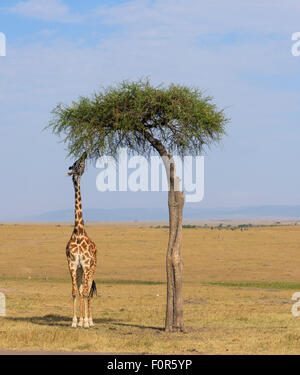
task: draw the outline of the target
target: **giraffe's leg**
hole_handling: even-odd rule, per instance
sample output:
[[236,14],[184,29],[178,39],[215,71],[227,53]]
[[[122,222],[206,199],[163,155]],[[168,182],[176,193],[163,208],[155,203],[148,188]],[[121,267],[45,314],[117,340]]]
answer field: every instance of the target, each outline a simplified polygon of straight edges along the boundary
[[76,280],[76,270],[72,267],[70,267],[70,271],[72,280],[72,288],[73,306],[73,314],[72,327],[75,328],[77,327],[77,298],[79,294],[78,291]]
[[77,318],[76,314],[77,304],[77,296],[75,295],[73,295],[73,315],[72,324],[72,328],[76,328],[77,326]]
[[84,317],[83,319],[84,313],[84,299],[82,291],[83,289],[82,285],[81,285],[79,290],[80,298],[80,317],[78,325],[79,327],[83,327],[83,325]]
[[80,301],[80,316],[78,324],[78,327],[83,327],[83,314],[84,306],[83,295],[82,290],[83,292],[82,279],[83,271],[81,267],[77,269],[77,286],[79,291]]
[[85,269],[83,279],[84,277],[83,288],[84,307],[84,313],[83,326],[84,328],[88,328],[90,327],[89,323],[88,314],[89,310],[88,306],[89,292],[89,269]]
[[91,268],[89,276],[88,288],[89,292],[88,303],[88,309],[89,323],[90,327],[93,327],[94,325],[92,315],[92,301],[91,294],[90,296],[93,281],[94,277],[95,267],[95,262]]
[[89,323],[88,314],[88,297],[84,296],[84,315],[83,326],[84,328],[88,328],[90,327]]
[[91,304],[92,300],[91,302],[91,297],[88,297],[88,309],[89,325],[90,327],[94,327],[93,319],[92,318],[92,313]]

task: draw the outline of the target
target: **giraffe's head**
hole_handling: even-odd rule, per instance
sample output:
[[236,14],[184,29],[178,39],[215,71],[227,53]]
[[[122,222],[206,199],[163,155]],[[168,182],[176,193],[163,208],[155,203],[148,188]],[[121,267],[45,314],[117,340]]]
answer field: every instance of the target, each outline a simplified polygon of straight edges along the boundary
[[66,176],[71,176],[72,174],[73,181],[79,182],[79,181],[81,177],[84,172],[85,168],[85,161],[87,157],[87,153],[85,151],[80,158],[71,166],[69,168],[70,172],[66,174],[68,175]]

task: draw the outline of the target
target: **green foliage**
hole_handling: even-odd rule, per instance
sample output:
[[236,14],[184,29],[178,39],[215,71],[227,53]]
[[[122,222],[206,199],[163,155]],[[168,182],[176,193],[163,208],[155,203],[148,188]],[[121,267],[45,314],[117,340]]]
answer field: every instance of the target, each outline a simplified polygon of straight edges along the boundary
[[159,86],[153,88],[148,79],[135,82],[124,81],[115,86],[111,86],[96,93],[90,98],[81,97],[69,106],[61,104],[57,105],[52,112],[52,118],[48,127],[65,142],[70,156],[79,157],[85,150],[91,159],[107,154],[115,156],[119,147],[127,147],[129,152],[149,155],[153,148],[145,136],[149,134],[163,144],[166,150],[183,155],[188,153],[192,155],[197,154],[202,151],[203,147],[219,141],[225,132],[225,125],[228,121],[224,114],[223,110],[218,110],[210,97],[206,97],[197,89],[179,85],[171,84],[167,87]]

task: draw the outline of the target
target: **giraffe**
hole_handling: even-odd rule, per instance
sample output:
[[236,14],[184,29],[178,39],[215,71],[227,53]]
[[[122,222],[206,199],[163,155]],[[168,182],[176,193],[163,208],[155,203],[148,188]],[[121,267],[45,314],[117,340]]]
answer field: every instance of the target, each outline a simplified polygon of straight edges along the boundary
[[[81,327],[88,328],[94,326],[91,308],[91,299],[95,291],[97,293],[95,281],[93,279],[97,260],[96,257],[97,251],[95,243],[89,238],[84,227],[84,222],[82,216],[82,211],[80,187],[80,181],[85,169],[85,161],[87,157],[86,151],[69,169],[70,171],[67,175],[72,177],[75,193],[75,220],[74,229],[70,239],[66,247],[66,254],[72,281],[73,315],[72,328]],[[77,319],[77,300],[80,296],[80,318],[78,323]]]

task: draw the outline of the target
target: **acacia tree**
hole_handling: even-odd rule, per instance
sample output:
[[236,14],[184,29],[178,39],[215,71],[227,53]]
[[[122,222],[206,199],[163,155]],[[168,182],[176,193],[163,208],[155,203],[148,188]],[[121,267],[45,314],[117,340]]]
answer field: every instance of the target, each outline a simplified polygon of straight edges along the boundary
[[120,147],[126,147],[130,153],[149,156],[155,149],[163,159],[169,183],[168,199],[169,213],[169,239],[166,258],[167,286],[167,297],[165,327],[165,331],[183,331],[182,268],[181,248],[182,244],[182,217],[184,202],[184,193],[178,189],[180,181],[176,174],[175,163],[172,155],[176,153],[181,156],[188,155],[196,155],[202,152],[204,147],[220,140],[225,131],[225,126],[228,121],[223,110],[218,110],[210,97],[203,96],[202,92],[198,89],[185,86],[172,84],[167,87],[160,85],[154,88],[148,79],[135,82],[125,81],[101,90],[90,98],[82,97],[77,101],[68,106],[59,103],[52,112],[53,116],[49,126],[55,134],[62,136],[67,145],[69,156],[79,157],[85,150],[89,158],[94,160],[106,154],[115,156]]

